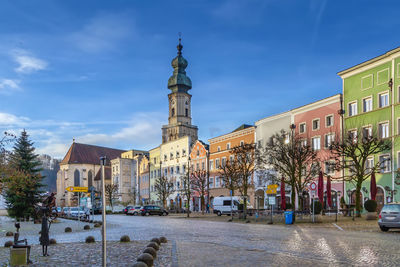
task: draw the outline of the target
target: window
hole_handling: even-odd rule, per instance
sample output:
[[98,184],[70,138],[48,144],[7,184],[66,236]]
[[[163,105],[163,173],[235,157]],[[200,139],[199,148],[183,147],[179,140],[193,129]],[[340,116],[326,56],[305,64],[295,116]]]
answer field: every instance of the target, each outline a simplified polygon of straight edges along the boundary
[[320,120],[318,119],[314,119],[312,122],[312,130],[318,130],[320,127]]
[[234,157],[233,155],[230,155],[229,160],[232,165]]
[[186,165],[182,165],[183,174],[184,173],[186,173]]
[[226,157],[222,158],[222,167],[225,167],[226,163],[226,158],[224,158]]
[[382,155],[380,156],[379,157],[379,161],[382,174],[383,173],[392,171],[391,170],[391,163],[390,156],[388,155]]
[[334,167],[335,167],[333,162],[328,161],[326,162],[325,163],[325,173],[330,174],[334,174]]
[[363,140],[367,140],[372,137],[372,127],[370,126],[366,126],[368,127],[363,127]]
[[215,186],[216,188],[220,186],[220,178],[219,177],[215,177]]
[[173,153],[170,153],[170,159],[173,159]]
[[329,148],[334,141],[334,134],[333,133],[325,135],[325,148]]
[[382,123],[380,124],[379,125],[379,137],[382,138],[388,138],[389,136],[389,123]]
[[348,110],[349,108],[349,116],[353,116],[357,115],[357,102],[352,102],[354,103],[349,103],[348,108],[349,106]]
[[179,151],[176,151],[176,158],[179,158],[180,154]]
[[257,146],[258,148],[262,148],[262,140],[258,140]]
[[244,145],[244,141],[240,141],[240,146],[243,146]]
[[226,145],[226,149],[229,150],[230,148],[230,143],[227,143]]
[[212,188],[215,186],[213,184],[214,180],[211,176],[209,179],[209,187]]
[[201,169],[200,168],[199,165],[200,167],[199,163],[196,163],[196,169],[197,171]]
[[306,123],[300,123],[299,126],[299,132],[301,133],[305,133],[306,131]]
[[302,147],[306,147],[307,145],[307,139],[303,139],[302,141],[301,139],[301,145]]
[[354,161],[349,160],[347,164],[348,168],[350,174],[354,174],[356,173],[356,169],[355,166]]
[[350,131],[348,133],[348,138],[350,142],[350,140],[354,143],[358,142],[357,141],[357,131],[355,130]]
[[202,170],[205,170],[205,162],[202,162]]
[[209,166],[210,170],[213,170],[213,160],[210,160],[209,162]]
[[374,158],[372,157],[368,158],[367,159],[367,160],[365,164],[365,169],[367,174],[371,172],[371,170],[374,166]]
[[164,161],[167,161],[167,155],[164,155]]
[[379,108],[381,108],[385,107],[389,105],[389,94],[387,93],[381,93],[383,94],[379,94]]
[[330,115],[326,116],[326,127],[330,127],[333,126],[334,122],[333,121],[334,117],[333,119],[333,115]]
[[182,151],[182,156],[185,157],[186,155],[186,150],[184,148]]
[[217,149],[218,152],[222,151],[221,150],[220,146],[218,146]]
[[180,173],[180,169],[179,166],[176,166],[176,173],[179,174]]
[[220,161],[221,160],[217,159],[215,161],[215,167],[216,169],[220,168]]
[[196,152],[197,158],[200,154],[200,150],[197,150]]
[[172,176],[174,172],[174,168],[172,166],[170,169],[170,173]]
[[175,109],[173,107],[171,110],[171,116],[175,116]]
[[188,109],[186,107],[185,112],[185,116],[188,117],[189,116],[188,113]]
[[313,137],[312,140],[312,148],[315,150],[320,150],[320,137]]
[[370,98],[363,99],[363,112],[367,112],[372,111],[372,97],[368,97]]

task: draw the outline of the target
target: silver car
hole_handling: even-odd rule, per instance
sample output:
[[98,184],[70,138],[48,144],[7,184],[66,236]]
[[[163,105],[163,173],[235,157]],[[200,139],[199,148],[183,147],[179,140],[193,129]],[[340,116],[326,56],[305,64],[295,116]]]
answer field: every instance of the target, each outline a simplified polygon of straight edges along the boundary
[[391,228],[400,228],[400,204],[398,203],[394,203],[392,204],[386,204],[382,209],[379,215],[379,217],[378,224],[381,230],[385,232],[389,230]]

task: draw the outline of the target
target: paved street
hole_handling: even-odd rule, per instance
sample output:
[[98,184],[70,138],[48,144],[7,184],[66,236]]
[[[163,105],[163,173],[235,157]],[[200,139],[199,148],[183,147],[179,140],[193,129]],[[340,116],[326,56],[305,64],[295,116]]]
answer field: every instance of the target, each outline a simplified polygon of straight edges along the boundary
[[[151,217],[113,215],[108,217],[108,226],[107,235],[109,240],[118,240],[122,234],[129,234],[133,240],[148,240],[156,236],[166,236],[172,245],[173,266],[271,266],[279,265],[284,266],[295,265],[308,266],[314,265],[319,266],[355,265],[362,266],[396,266],[400,260],[398,251],[400,240],[400,232],[390,232],[386,233],[341,231],[337,229],[304,227],[300,225],[289,226],[279,225],[261,225],[203,221],[180,218],[155,216]],[[56,238],[58,242],[70,242],[83,241],[86,235],[81,232],[74,232],[69,234],[52,232],[51,236]],[[100,241],[100,230],[90,230],[90,234]]]

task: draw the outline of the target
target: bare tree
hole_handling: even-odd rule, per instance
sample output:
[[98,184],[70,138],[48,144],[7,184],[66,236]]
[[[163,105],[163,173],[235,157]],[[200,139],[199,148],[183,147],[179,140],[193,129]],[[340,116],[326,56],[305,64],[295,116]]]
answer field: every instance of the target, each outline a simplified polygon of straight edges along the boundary
[[166,208],[166,203],[168,198],[173,192],[173,184],[170,182],[169,182],[167,177],[165,176],[160,176],[155,180],[155,184],[154,186],[157,197],[159,198],[162,203],[163,207]]
[[256,169],[255,165],[258,152],[254,143],[250,144],[245,144],[238,146],[232,148],[230,152],[233,156],[232,162],[233,161],[232,165],[235,165],[236,173],[233,177],[234,177],[235,185],[241,194],[243,198],[243,205],[244,219],[246,219],[247,213],[247,200],[249,188],[250,189],[254,187],[253,179],[253,175]]
[[187,202],[186,203],[186,209],[187,217],[190,217],[190,201],[192,194],[192,189],[193,191],[192,185],[192,181],[190,178],[190,174],[189,167],[185,175],[181,177],[182,182],[182,187],[181,191],[182,195],[186,198]]
[[219,174],[222,179],[224,187],[228,189],[232,192],[232,196],[234,196],[235,192],[236,189],[237,191],[237,187],[238,167],[237,160],[235,160],[232,155],[232,157],[228,161],[220,166],[217,166],[218,170],[219,170]]
[[[281,175],[284,179],[284,182],[291,186],[291,202],[293,209],[295,206],[295,198],[296,192],[299,197],[297,205],[301,211],[303,202],[301,198],[303,192],[305,188],[315,177],[320,169],[317,159],[318,152],[312,148],[310,144],[310,140],[306,138],[301,138],[295,134],[290,135],[282,129],[281,132],[273,135],[260,154],[262,156],[257,160],[271,166],[275,171],[275,176]],[[280,180],[279,177],[275,177],[275,180]]]
[[357,216],[361,216],[361,200],[360,195],[362,184],[365,180],[369,179],[372,173],[378,171],[384,171],[385,168],[390,166],[390,156],[386,157],[381,157],[378,162],[374,163],[373,157],[375,155],[389,151],[392,147],[392,141],[388,138],[382,139],[375,133],[368,129],[364,128],[349,132],[343,139],[343,141],[338,140],[332,143],[330,147],[332,153],[332,157],[335,161],[334,166],[336,170],[348,169],[344,176],[344,180],[348,181],[354,184],[356,188],[356,206]]
[[105,186],[105,195],[106,199],[109,203],[111,207],[112,211],[113,209],[113,200],[118,198],[118,184],[108,184],[106,185]]
[[202,214],[204,214],[205,202],[205,196],[207,191],[208,183],[207,172],[204,170],[198,170],[196,171],[192,171],[190,176],[190,180],[192,187],[192,189],[200,195],[201,202],[201,206]]

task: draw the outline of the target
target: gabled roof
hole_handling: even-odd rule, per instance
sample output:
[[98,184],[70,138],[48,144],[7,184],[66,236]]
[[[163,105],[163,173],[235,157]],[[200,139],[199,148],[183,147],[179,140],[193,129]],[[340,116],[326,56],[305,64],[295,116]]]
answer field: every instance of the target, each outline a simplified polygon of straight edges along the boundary
[[231,132],[234,132],[238,131],[248,128],[253,127],[253,125],[243,124],[236,129]]
[[[105,166],[105,180],[111,180],[111,167],[109,166]],[[101,167],[96,174],[94,178],[94,180],[101,180]]]
[[107,157],[107,165],[110,165],[110,160],[121,156],[121,153],[126,152],[123,150],[116,149],[104,147],[85,144],[77,143],[73,142],[66,155],[60,164],[89,164],[100,165],[100,157],[105,156]]

